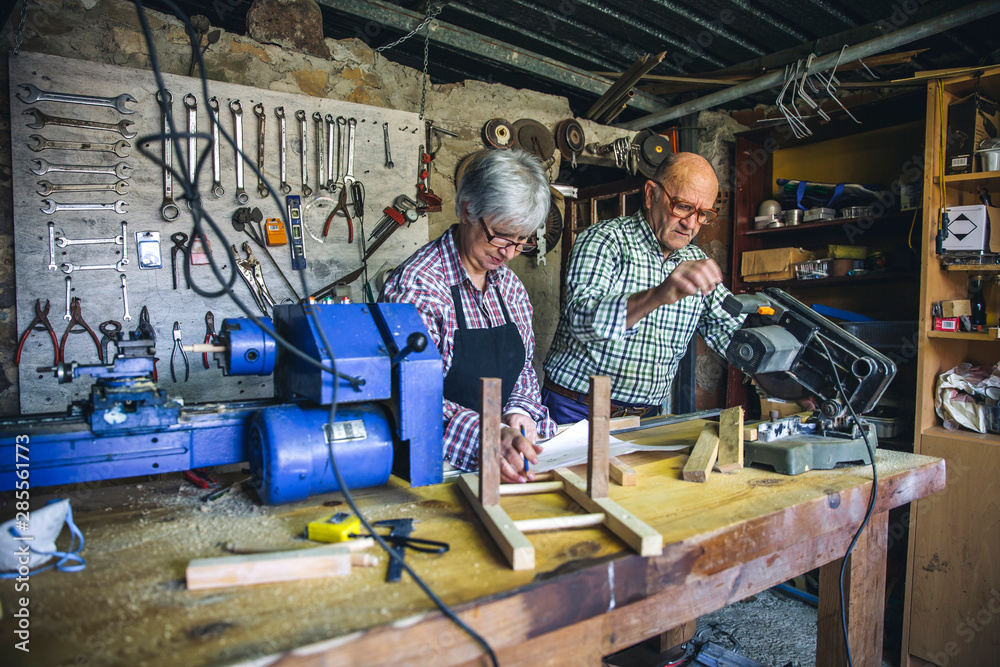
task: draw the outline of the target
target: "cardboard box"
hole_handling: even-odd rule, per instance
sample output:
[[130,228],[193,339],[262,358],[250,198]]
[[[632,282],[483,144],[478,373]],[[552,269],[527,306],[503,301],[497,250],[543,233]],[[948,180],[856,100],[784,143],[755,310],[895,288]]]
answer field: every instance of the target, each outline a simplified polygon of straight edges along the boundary
[[970,300],[949,300],[941,302],[942,314],[944,318],[956,318],[964,316],[971,316],[971,304]]
[[998,136],[1000,125],[1000,114],[996,102],[976,93],[974,93],[949,105],[948,114],[948,133],[946,147],[946,175],[973,173],[974,151],[984,139]]
[[959,330],[959,322],[958,318],[951,318],[933,317],[933,330],[940,331],[955,332]]
[[798,248],[787,247],[745,252],[741,256],[741,273],[744,281],[751,282],[790,280],[796,277],[794,266],[796,264],[814,259],[817,254]]
[[[949,234],[943,243],[943,249],[947,252],[1000,252],[1000,208],[983,206],[985,205],[954,206],[947,208],[949,220]],[[988,229],[990,234],[987,239]]]

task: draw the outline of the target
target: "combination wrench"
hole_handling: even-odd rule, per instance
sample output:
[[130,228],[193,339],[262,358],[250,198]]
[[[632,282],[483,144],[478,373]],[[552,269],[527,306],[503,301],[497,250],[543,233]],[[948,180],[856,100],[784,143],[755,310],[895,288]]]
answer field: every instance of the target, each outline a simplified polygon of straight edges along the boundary
[[122,158],[129,157],[129,153],[125,149],[130,148],[131,144],[127,141],[123,140],[113,143],[62,141],[49,140],[38,134],[33,134],[28,138],[33,139],[38,143],[27,146],[31,151],[39,152],[47,149],[100,152],[110,152]]
[[130,178],[133,169],[128,163],[120,162],[114,166],[62,164],[53,164],[40,158],[31,160],[36,166],[29,171],[37,175],[43,175],[47,173],[77,173],[111,175],[124,179]]
[[[355,142],[355,132],[357,124],[357,120],[353,117],[348,120],[347,162],[346,171],[343,179],[344,187],[348,189],[357,181],[353,174],[353,169]],[[352,203],[356,204],[353,200],[352,196]]]
[[70,212],[93,211],[100,211],[109,210],[119,214],[126,214],[128,203],[121,199],[111,203],[60,203],[50,199],[45,199],[41,201],[45,206],[39,210],[46,214],[52,214],[62,211]]
[[258,196],[265,199],[268,195],[267,189],[264,185],[263,178],[265,154],[265,127],[266,117],[263,104],[259,102],[253,107],[253,112],[258,120],[258,141],[257,162]]
[[49,263],[47,268],[54,271],[58,268],[55,259],[55,240],[54,223],[50,220],[48,223],[49,259]]
[[156,98],[160,105],[162,118],[162,143],[164,186],[164,196],[160,210],[161,216],[167,223],[178,219],[180,211],[173,198],[172,189],[172,142],[168,120],[168,116],[171,115],[172,94],[167,89],[165,101],[158,90]]
[[305,111],[300,109],[295,112],[295,116],[300,125],[301,161],[302,194],[307,197],[311,195],[313,191],[308,184],[308,177],[307,166],[308,162],[307,139],[307,130],[306,115]]
[[70,263],[63,263],[61,269],[65,274],[70,274],[75,271],[96,270],[115,270],[121,273],[126,272],[125,262],[118,260],[120,261],[114,264],[98,265],[77,265]]
[[275,114],[279,121],[279,159],[280,187],[282,194],[287,194],[292,191],[287,182],[287,175],[286,152],[287,147],[286,136],[286,118],[283,106],[275,107]]
[[121,280],[121,288],[123,297],[124,311],[123,320],[127,322],[131,321],[132,317],[129,310],[126,275],[123,272],[120,276]]
[[[197,98],[192,94],[188,93],[183,97],[182,101],[187,113],[187,130],[188,134],[187,143],[187,150],[188,172],[189,183],[193,191],[197,193],[196,180],[196,173],[198,150],[196,134],[197,132]],[[186,205],[190,208],[192,202],[188,201]]]
[[336,185],[340,187],[345,187],[345,181],[342,175],[342,158],[344,151],[344,130],[347,126],[347,118],[340,116],[336,118],[337,126],[337,174]]
[[324,121],[326,125],[327,159],[327,171],[328,177],[326,187],[332,192],[337,188],[334,172],[335,132],[335,122],[332,114],[325,114]]
[[108,123],[60,117],[50,116],[35,108],[30,108],[23,111],[23,115],[33,115],[35,119],[32,123],[27,123],[27,127],[33,129],[41,129],[47,125],[52,125],[91,130],[116,132],[126,139],[137,137],[137,132],[127,129],[135,123],[130,120],[123,120],[117,123]]
[[248,203],[249,197],[244,188],[244,176],[243,161],[244,157],[243,146],[243,131],[242,118],[243,112],[241,104],[239,100],[233,100],[228,103],[234,119],[234,138],[236,145],[236,163],[235,167],[236,177],[236,199],[240,205]]
[[41,90],[32,84],[17,84],[27,92],[17,92],[17,97],[23,102],[30,104],[43,101],[79,104],[114,108],[121,114],[131,114],[136,111],[125,106],[127,102],[136,103],[137,101],[134,97],[126,93],[113,98],[109,98],[45,91]]
[[37,182],[39,188],[36,192],[43,197],[47,197],[56,192],[100,192],[111,191],[121,195],[128,195],[129,182],[123,179],[112,184],[53,184],[46,180],[41,180]]
[[219,103],[217,98],[214,96],[209,99],[208,103],[212,125],[212,139],[213,143],[212,148],[213,185],[212,190],[214,196],[220,198],[224,195],[225,191],[221,183],[221,161],[219,121]]
[[385,167],[388,169],[394,169],[394,164],[391,157],[389,133],[388,126],[388,122],[383,122],[383,128],[386,158]]
[[318,112],[313,112],[312,116],[315,126],[317,153],[317,170],[318,178],[317,180],[319,189],[326,189],[327,183],[325,176],[324,135],[324,120],[322,115]]

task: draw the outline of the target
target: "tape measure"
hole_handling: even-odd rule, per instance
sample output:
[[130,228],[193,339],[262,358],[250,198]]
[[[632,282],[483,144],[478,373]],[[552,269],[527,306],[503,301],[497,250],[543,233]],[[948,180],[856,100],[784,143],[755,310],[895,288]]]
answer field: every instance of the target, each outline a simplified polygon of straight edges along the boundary
[[341,542],[353,539],[350,535],[357,535],[361,525],[358,517],[346,512],[339,512],[326,518],[308,523],[305,530],[305,537],[310,540],[325,542]]
[[278,218],[268,218],[265,223],[265,235],[267,246],[274,246],[285,245],[287,241],[285,226],[282,220]]

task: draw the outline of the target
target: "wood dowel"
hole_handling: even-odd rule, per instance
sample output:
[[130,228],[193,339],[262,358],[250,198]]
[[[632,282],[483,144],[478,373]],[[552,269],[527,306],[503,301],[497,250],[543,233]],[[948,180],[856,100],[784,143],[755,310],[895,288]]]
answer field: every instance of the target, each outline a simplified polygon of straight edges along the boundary
[[598,526],[604,523],[606,514],[600,513],[593,514],[572,515],[522,520],[514,522],[515,527],[523,533],[542,532]]
[[501,484],[499,489],[500,496],[525,495],[563,491],[563,482],[559,481],[544,481],[542,482],[532,482],[520,484]]

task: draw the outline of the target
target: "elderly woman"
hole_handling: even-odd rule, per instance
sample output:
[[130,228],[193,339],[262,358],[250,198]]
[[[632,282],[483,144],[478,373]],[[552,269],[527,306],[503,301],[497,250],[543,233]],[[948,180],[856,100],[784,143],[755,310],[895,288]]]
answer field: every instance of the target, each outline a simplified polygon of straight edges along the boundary
[[463,471],[475,470],[479,464],[479,379],[484,376],[502,378],[501,475],[506,482],[524,482],[535,477],[526,471],[525,460],[535,463],[541,447],[535,444],[536,438],[554,436],[556,426],[541,403],[538,380],[532,365],[534,346],[531,305],[525,287],[505,262],[536,246],[531,238],[544,224],[550,205],[550,192],[543,165],[535,156],[519,151],[492,151],[473,161],[458,186],[455,211],[459,221],[438,239],[424,246],[395,270],[383,289],[380,301],[414,303],[442,356],[444,374],[444,459]]

